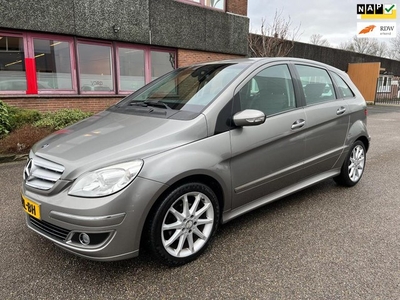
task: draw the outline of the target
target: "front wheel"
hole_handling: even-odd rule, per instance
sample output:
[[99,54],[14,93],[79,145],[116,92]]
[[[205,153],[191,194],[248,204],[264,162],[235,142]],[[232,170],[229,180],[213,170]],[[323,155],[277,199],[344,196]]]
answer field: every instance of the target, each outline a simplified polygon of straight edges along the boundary
[[360,141],[356,141],[353,145],[346,158],[341,169],[341,173],[336,177],[334,179],[338,184],[349,187],[353,186],[359,182],[363,174],[365,168],[366,158],[366,152],[364,144]]
[[209,187],[201,183],[188,183],[179,187],[166,196],[154,214],[149,224],[150,242],[150,246],[154,255],[166,265],[175,266],[182,265],[196,259],[206,248],[210,242],[217,228],[219,221],[219,207],[216,195]]

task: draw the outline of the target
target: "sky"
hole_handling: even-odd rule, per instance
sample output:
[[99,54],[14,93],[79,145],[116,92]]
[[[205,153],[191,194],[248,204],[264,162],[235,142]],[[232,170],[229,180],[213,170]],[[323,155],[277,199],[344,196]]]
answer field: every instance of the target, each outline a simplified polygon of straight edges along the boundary
[[[255,33],[260,32],[261,21],[264,17],[266,24],[272,23],[276,11],[286,20],[291,20],[293,30],[299,26],[299,36],[296,40],[302,42],[308,43],[312,34],[321,34],[332,46],[337,47],[340,43],[350,41],[353,36],[357,34],[357,22],[362,21],[357,19],[357,4],[374,3],[400,3],[397,1],[391,0],[387,1],[365,0],[310,0],[306,1],[292,0],[248,0],[248,16],[250,19],[250,31]],[[400,10],[397,13],[397,31],[400,31],[399,23],[400,15]],[[389,42],[390,39],[379,39]]]

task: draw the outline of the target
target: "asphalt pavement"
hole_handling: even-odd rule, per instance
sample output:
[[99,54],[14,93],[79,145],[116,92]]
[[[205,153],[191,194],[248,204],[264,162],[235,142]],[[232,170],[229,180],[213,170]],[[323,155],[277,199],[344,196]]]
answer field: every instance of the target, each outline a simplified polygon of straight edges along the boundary
[[0,199],[2,224],[0,234],[0,299],[364,299],[400,299],[400,107],[374,106],[369,108],[368,128],[373,140],[367,156],[366,170],[360,183],[352,188],[339,187],[331,180],[327,180],[310,188],[273,203],[221,226],[212,245],[198,260],[179,268],[170,268],[160,265],[145,253],[131,260],[107,263],[89,261],[72,255],[60,249],[27,228],[20,200],[20,187],[24,162],[0,164]]

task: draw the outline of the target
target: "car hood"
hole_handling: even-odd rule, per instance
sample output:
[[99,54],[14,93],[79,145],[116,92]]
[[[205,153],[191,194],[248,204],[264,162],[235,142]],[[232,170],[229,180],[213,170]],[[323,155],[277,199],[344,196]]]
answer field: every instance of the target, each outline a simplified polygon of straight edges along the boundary
[[63,165],[65,169],[62,179],[71,179],[75,178],[85,171],[92,170],[122,162],[138,159],[142,159],[203,138],[207,136],[207,129],[205,117],[201,115],[190,121],[177,120],[127,114],[105,111],[59,131],[36,143],[32,149],[34,154],[50,161]]

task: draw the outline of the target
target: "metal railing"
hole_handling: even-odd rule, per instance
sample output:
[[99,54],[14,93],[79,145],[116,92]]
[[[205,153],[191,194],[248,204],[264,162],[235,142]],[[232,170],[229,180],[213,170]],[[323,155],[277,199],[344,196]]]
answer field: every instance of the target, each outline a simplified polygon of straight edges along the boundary
[[378,104],[391,104],[400,105],[400,89],[398,83],[394,84],[390,82],[390,86],[386,84],[388,83],[380,79],[379,77],[377,81],[377,86],[375,98],[375,103]]

